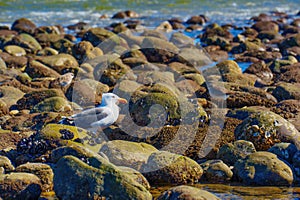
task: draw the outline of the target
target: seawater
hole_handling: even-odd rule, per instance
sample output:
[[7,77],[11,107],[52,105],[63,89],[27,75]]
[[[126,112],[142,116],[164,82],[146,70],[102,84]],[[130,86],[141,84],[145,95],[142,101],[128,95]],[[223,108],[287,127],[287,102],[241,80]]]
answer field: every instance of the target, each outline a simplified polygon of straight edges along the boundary
[[111,16],[115,13],[122,10],[133,10],[140,14],[142,18],[148,26],[154,26],[165,20],[175,17],[179,17],[186,21],[192,15],[204,14],[210,18],[212,22],[216,22],[220,24],[230,23],[234,23],[238,25],[246,24],[250,17],[265,12],[278,11],[293,14],[297,13],[299,9],[299,0],[253,0],[251,1],[245,0],[170,0],[166,1],[156,0],[70,0],[0,0],[0,25],[10,25],[15,20],[22,17],[27,17],[39,25],[51,25],[55,24],[68,25],[83,21],[95,26],[100,26],[107,25],[112,21],[108,20],[99,20],[99,17],[104,14]]

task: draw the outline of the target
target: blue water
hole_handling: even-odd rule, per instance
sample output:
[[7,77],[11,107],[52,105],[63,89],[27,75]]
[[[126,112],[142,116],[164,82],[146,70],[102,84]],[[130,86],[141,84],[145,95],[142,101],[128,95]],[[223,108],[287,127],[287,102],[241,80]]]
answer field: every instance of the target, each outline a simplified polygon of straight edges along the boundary
[[300,0],[254,0],[250,1],[244,0],[217,0],[213,1],[209,0],[171,0],[167,1],[153,0],[103,0],[99,1],[95,0],[46,0],[42,1],[36,0],[0,0],[0,25],[10,25],[15,20],[22,17],[27,17],[39,25],[50,25],[54,24],[69,25],[81,21],[83,21],[95,26],[108,25],[112,20],[100,20],[99,17],[104,14],[111,16],[118,11],[123,10],[133,10],[140,14],[142,19],[146,19],[144,21],[146,26],[154,26],[165,20],[175,17],[179,17],[185,20],[194,15],[203,14],[211,18],[211,22],[217,22],[221,24],[230,23],[234,23],[238,25],[245,25],[250,17],[264,12],[277,11],[286,12],[290,14],[298,13]]

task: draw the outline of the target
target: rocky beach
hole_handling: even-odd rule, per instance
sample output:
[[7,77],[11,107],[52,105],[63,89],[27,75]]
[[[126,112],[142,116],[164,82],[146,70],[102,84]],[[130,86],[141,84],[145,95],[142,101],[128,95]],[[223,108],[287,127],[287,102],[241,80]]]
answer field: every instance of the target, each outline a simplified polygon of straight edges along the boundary
[[[8,22],[0,23],[0,199],[98,200],[155,199],[161,200],[194,199],[300,199],[300,11],[286,12],[271,10],[231,22],[219,21],[202,13],[181,17],[171,15],[166,19],[153,21],[137,11],[124,9],[110,14],[99,14],[94,22],[88,23],[83,19],[60,24],[55,22],[41,23],[31,17],[23,16]],[[100,120],[97,111],[89,118],[74,121],[73,115],[101,105],[102,93],[113,93],[127,100],[127,104],[120,105],[119,117],[116,122],[102,129],[90,126],[94,122]]]

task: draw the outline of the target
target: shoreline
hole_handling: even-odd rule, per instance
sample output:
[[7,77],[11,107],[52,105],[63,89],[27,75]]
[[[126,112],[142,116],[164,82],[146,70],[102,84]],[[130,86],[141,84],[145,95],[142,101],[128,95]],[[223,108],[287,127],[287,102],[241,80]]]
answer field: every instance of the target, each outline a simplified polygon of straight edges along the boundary
[[[27,194],[32,198],[56,194],[60,198],[71,199],[75,197],[86,199],[90,194],[94,198],[117,198],[150,199],[154,196],[168,200],[168,194],[197,195],[206,195],[211,198],[243,198],[250,194],[245,188],[250,187],[260,195],[268,196],[267,192],[256,191],[255,186],[270,188],[271,198],[299,198],[300,140],[300,94],[298,90],[300,83],[299,65],[300,55],[300,13],[291,16],[281,12],[267,13],[252,17],[251,23],[241,27],[234,24],[218,25],[203,15],[189,16],[185,21],[173,18],[163,22],[153,29],[144,26],[142,32],[134,32],[141,27],[139,14],[133,11],[120,11],[113,16],[124,23],[113,23],[106,27],[92,27],[85,23],[77,23],[66,26],[57,25],[39,26],[25,18],[14,21],[11,27],[1,26],[0,31],[0,126],[0,197],[5,198]],[[67,119],[73,114],[101,103],[102,93],[112,92],[127,99],[129,106],[120,106],[120,120],[103,130],[89,131],[92,121],[85,121],[77,128]],[[185,185],[184,187],[160,188],[157,183],[169,185]],[[186,186],[205,182],[201,189]],[[197,46],[194,41],[199,41],[202,47]],[[241,71],[243,64],[249,66]],[[228,187],[231,183],[240,185]],[[153,186],[158,187],[159,195]],[[104,178],[110,177],[111,183]],[[14,187],[19,181],[20,187]]]

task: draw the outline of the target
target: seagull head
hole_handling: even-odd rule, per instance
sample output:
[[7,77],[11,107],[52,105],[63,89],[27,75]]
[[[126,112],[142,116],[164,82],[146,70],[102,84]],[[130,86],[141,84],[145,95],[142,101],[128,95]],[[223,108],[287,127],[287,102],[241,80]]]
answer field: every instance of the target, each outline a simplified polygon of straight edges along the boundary
[[109,105],[118,105],[119,103],[126,104],[127,102],[127,100],[123,98],[121,98],[118,96],[112,93],[103,93],[102,96],[102,100],[101,104],[102,106]]

